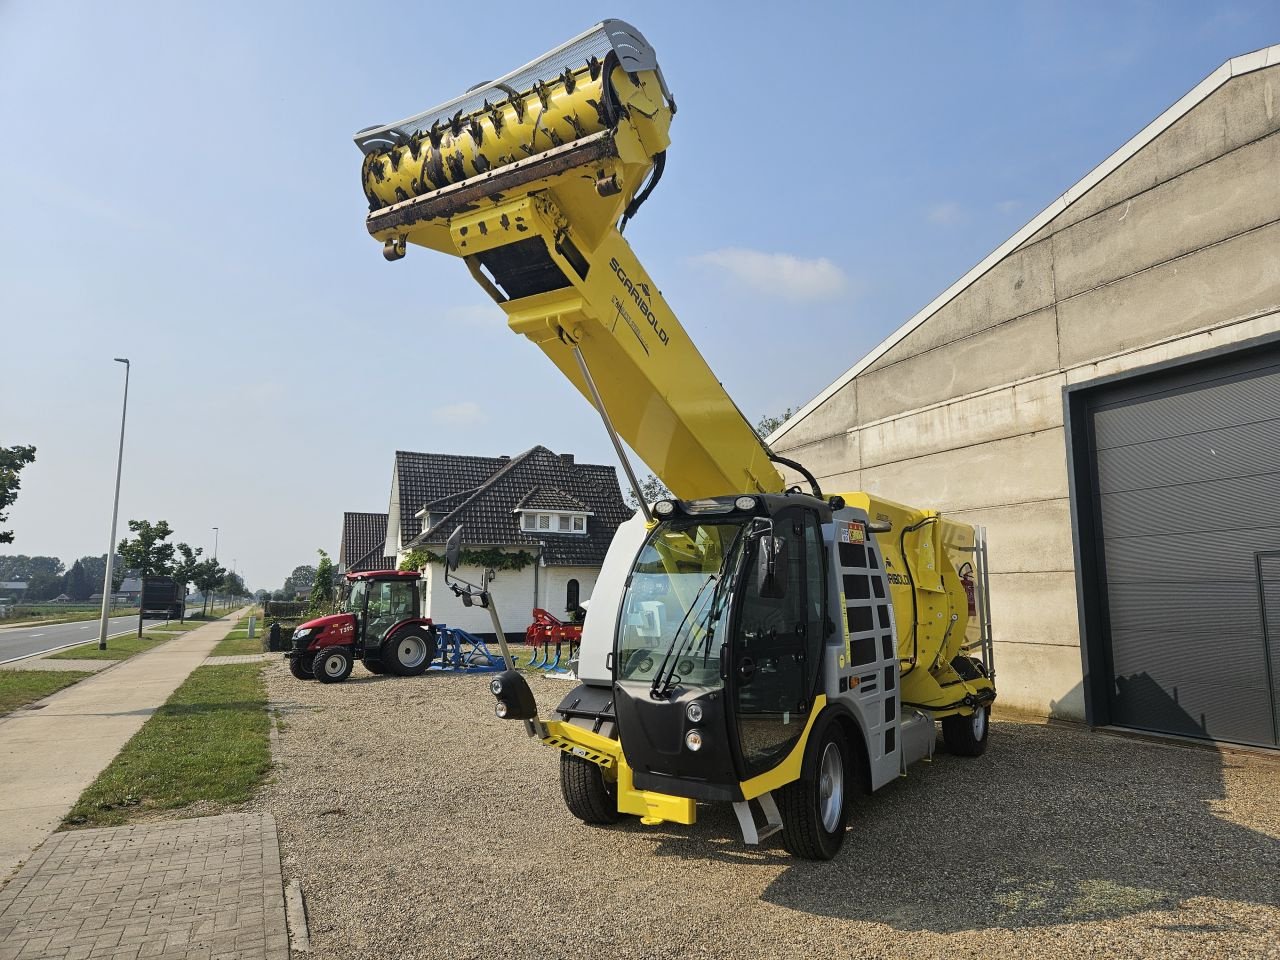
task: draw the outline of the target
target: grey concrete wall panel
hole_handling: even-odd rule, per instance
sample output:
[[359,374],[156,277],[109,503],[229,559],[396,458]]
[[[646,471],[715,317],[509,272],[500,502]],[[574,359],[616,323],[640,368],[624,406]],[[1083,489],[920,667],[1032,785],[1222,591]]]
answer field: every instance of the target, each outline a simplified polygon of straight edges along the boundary
[[859,453],[861,465],[868,467],[1062,426],[1063,418],[1061,395],[1064,377],[1054,374],[1001,389],[956,399],[915,412],[870,424],[859,431]]
[[953,511],[1068,497],[1064,437],[1061,427],[1029,435],[1015,437],[861,470],[861,479],[865,489],[895,501]]
[[797,423],[772,446],[775,452],[782,453],[804,444],[846,433],[851,426],[859,422],[855,381],[851,381],[831,396],[822,406]]
[[1064,366],[1076,365],[1242,317],[1265,313],[1280,308],[1280,222],[1256,230],[1059,303],[1058,308],[1061,359]]
[[[1046,243],[1013,253],[994,266],[977,282],[966,288],[867,368],[871,371],[940,346],[958,341],[1009,320],[1028,315],[1051,305],[1055,300],[1050,247]],[[872,419],[862,411],[863,419]]]
[[889,365],[878,364],[857,378],[859,411],[864,418],[871,421],[1040,374],[1057,368],[1056,316],[1050,307],[939,348]]
[[958,511],[945,511],[947,516],[960,522],[986,526],[989,538],[989,569],[992,574],[1018,573],[1073,572],[1070,503],[1064,498]]
[[787,448],[786,455],[804,465],[817,477],[838,475],[856,469],[858,465],[858,436],[856,431],[836,435],[824,439]]
[[[1077,624],[1074,573],[1047,573],[991,574],[992,627],[995,640],[1008,645],[1032,642],[1036,644],[1069,648],[1078,657],[1080,639]],[[1003,666],[997,662],[998,673]]]
[[997,641],[995,651],[998,668],[999,708],[1017,710],[1038,715],[1078,721],[1085,720],[1085,705],[1083,693],[1083,679],[1079,652],[1074,646],[1057,646],[1032,643],[1001,643]]
[[1064,299],[1280,219],[1280,135],[1273,135],[1205,165],[1056,234],[1052,239],[1057,297]]

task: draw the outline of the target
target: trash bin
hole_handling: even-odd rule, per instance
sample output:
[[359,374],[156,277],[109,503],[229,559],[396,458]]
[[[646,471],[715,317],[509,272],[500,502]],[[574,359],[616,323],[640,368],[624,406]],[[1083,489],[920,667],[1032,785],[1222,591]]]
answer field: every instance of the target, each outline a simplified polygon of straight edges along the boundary
[[271,652],[278,652],[283,649],[282,642],[282,630],[279,621],[273,621],[269,629],[267,639],[267,649]]

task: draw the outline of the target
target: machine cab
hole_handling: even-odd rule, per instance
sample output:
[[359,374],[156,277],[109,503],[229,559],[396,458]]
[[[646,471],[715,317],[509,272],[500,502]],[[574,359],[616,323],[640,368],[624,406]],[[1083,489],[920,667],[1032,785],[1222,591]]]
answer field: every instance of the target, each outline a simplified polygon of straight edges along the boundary
[[342,604],[342,611],[354,617],[356,622],[355,642],[358,648],[377,646],[392,628],[406,620],[420,618],[420,603],[417,573],[412,571],[376,571],[348,575],[347,589]]
[[801,494],[728,497],[686,502],[662,501],[654,507],[659,521],[649,533],[632,568],[621,608],[614,653],[615,707],[624,750],[637,787],[704,800],[741,800],[741,783],[775,768],[799,742],[820,687],[823,645],[834,628],[827,616],[827,566],[822,527],[832,521],[828,504]]

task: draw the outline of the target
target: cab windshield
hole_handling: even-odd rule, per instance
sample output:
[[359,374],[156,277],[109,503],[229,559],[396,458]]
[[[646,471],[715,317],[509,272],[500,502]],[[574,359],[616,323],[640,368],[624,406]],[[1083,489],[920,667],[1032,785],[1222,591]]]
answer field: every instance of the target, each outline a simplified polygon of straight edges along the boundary
[[343,611],[348,613],[359,614],[363,612],[368,585],[366,580],[358,580],[351,583],[344,602]]
[[680,520],[660,524],[651,534],[634,565],[624,600],[616,660],[620,680],[655,681],[661,669],[673,675],[671,681],[701,687],[720,687],[718,634],[730,593],[729,575],[735,568],[744,537],[745,522]]

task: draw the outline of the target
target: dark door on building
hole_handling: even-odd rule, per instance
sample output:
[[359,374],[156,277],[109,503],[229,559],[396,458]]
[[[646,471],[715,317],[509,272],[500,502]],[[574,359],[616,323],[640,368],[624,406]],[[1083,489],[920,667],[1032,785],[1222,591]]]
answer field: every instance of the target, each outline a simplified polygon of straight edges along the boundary
[[1254,352],[1248,355],[1129,380],[1089,395],[1086,402],[1089,502],[1081,505],[1085,572],[1086,598],[1094,614],[1087,642],[1101,646],[1091,663],[1103,665],[1101,685],[1093,688],[1111,723],[1145,730],[1277,747],[1277,643],[1280,621],[1280,352]]

